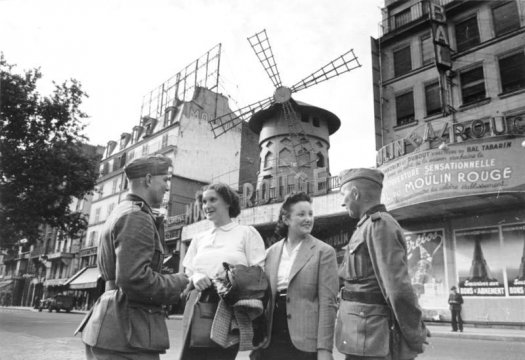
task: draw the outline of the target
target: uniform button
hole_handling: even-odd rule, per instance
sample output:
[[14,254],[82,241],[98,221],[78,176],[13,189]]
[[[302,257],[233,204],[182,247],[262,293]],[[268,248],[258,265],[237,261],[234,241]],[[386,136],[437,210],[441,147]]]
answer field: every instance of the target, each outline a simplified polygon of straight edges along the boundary
[[287,314],[287,318],[290,319],[291,319],[291,314]]
[[366,314],[364,312],[360,312],[359,314],[360,316],[364,316]]

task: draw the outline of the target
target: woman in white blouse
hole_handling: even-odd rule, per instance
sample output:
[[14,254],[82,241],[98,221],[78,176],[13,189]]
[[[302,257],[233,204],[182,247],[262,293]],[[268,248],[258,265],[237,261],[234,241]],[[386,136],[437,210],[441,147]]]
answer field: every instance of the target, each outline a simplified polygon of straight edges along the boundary
[[276,232],[285,238],[270,247],[267,252],[265,267],[271,286],[272,297],[266,313],[269,337],[263,345],[252,353],[252,358],[272,360],[310,359],[315,360],[333,360],[332,353],[335,317],[336,317],[336,297],[338,289],[337,265],[335,249],[310,235],[314,222],[311,199],[305,192],[288,195],[281,207]]
[[197,301],[204,302],[219,302],[219,297],[211,281],[223,272],[223,261],[236,266],[240,264],[248,266],[258,265],[263,267],[265,260],[265,248],[263,240],[257,230],[251,226],[241,225],[231,219],[240,215],[240,202],[238,194],[225,184],[216,183],[205,187],[202,196],[202,207],[207,219],[213,223],[213,228],[200,234],[193,239],[183,260],[183,265],[190,280],[190,286],[194,287],[189,296],[184,313],[183,326],[183,348],[180,359],[217,360],[223,360],[235,359],[238,352],[238,345],[224,349],[215,345],[208,347],[190,347],[190,326],[194,308]]

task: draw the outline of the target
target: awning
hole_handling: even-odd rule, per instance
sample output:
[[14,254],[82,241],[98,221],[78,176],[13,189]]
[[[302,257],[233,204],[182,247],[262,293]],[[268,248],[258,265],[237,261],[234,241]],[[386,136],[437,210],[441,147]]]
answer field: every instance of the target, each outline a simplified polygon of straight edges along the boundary
[[0,281],[0,290],[3,290],[10,286],[13,282],[13,280],[3,280],[5,281]]
[[73,279],[69,283],[69,289],[75,290],[82,289],[87,289],[96,288],[98,279],[101,276],[97,267],[87,267],[82,269],[80,273],[75,274]]
[[44,285],[44,286],[48,287],[49,286],[60,286],[64,285],[64,284],[67,280],[67,278],[63,278],[59,279],[49,279],[45,280]]

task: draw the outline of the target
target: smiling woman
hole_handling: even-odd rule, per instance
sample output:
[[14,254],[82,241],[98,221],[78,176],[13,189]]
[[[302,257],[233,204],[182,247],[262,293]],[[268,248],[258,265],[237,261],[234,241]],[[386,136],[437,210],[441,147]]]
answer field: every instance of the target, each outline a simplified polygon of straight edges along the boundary
[[272,295],[267,314],[268,334],[270,335],[257,352],[261,359],[277,360],[282,359],[332,359],[333,333],[336,311],[336,296],[338,288],[336,252],[333,248],[310,234],[314,221],[311,199],[306,193],[289,194],[280,209],[276,232],[285,238],[270,247],[267,252],[265,270],[270,281]]
[[183,348],[180,359],[235,359],[239,348],[238,344],[225,348],[220,347],[210,339],[208,344],[201,344],[197,346],[194,341],[194,330],[208,326],[198,318],[198,314],[202,315],[202,309],[212,309],[207,317],[213,320],[219,301],[219,295],[211,282],[224,272],[223,263],[227,263],[231,265],[264,266],[265,256],[264,242],[256,229],[251,226],[240,225],[232,220],[240,214],[240,200],[236,192],[227,185],[218,183],[206,186],[203,190],[201,201],[204,213],[214,226],[211,230],[202,233],[193,239],[184,258],[183,265],[190,281],[188,298],[184,313],[183,326]]

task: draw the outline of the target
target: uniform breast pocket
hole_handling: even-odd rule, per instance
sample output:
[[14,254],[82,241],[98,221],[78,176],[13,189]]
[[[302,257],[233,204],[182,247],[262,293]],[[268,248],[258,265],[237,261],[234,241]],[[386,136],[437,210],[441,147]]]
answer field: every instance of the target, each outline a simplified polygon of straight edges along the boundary
[[161,271],[164,256],[163,252],[159,249],[156,248],[154,252],[153,257],[151,263],[151,267],[154,271],[159,272]]
[[364,241],[360,242],[361,243],[356,244],[350,248],[348,260],[348,268],[351,279],[357,279],[367,277],[373,274],[373,269],[367,245]]
[[389,311],[387,307],[382,305],[375,305],[358,303],[343,301],[340,306],[337,315],[335,330],[335,344],[337,349],[343,354],[374,357],[386,357],[389,353]]

